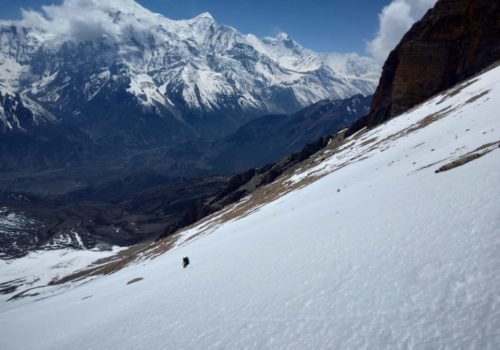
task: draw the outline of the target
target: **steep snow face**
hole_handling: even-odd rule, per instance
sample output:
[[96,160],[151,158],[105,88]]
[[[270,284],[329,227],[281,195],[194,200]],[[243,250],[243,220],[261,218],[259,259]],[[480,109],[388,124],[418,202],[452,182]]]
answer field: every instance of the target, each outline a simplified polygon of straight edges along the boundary
[[356,94],[369,95],[373,93],[380,71],[379,66],[371,59],[353,54],[319,54],[304,48],[283,33],[273,38],[259,39],[252,35],[242,35],[231,27],[218,24],[210,14],[204,13],[192,19],[175,21],[149,11],[133,1],[65,0],[62,4],[42,7],[44,12],[24,11],[22,21],[0,21],[0,90],[22,93],[24,99],[44,106],[49,105],[75,116],[99,95],[106,95],[106,91],[126,91],[146,108],[157,108],[156,114],[173,113],[178,119],[180,114],[221,112],[236,116],[243,114],[260,114],[270,112],[290,112],[323,99],[334,98],[346,98]]
[[[500,68],[496,68],[429,101],[375,129],[354,135],[338,148],[331,146],[302,167],[230,208],[193,228],[179,234],[176,245],[158,258],[141,262],[63,293],[49,288],[37,298],[49,297],[38,301],[28,299],[0,305],[0,336],[2,347],[12,349],[120,348],[245,349],[387,349],[440,348],[497,349],[500,345],[500,254],[500,118]],[[192,265],[182,270],[181,258],[189,255]]]

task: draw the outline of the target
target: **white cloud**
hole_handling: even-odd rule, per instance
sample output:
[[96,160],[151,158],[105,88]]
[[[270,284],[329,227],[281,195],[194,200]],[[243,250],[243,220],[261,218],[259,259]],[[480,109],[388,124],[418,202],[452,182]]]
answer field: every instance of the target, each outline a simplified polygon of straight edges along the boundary
[[367,43],[367,50],[378,62],[383,63],[392,49],[397,45],[403,36],[413,24],[421,18],[427,10],[435,4],[438,0],[393,0],[390,4],[385,7],[379,15],[379,30],[374,39]]
[[69,40],[82,41],[92,40],[105,37],[111,40],[115,40],[126,31],[133,31],[135,35],[143,35],[142,33],[146,28],[146,24],[139,21],[135,16],[126,16],[127,12],[132,12],[142,9],[134,0],[64,0],[62,4],[58,5],[43,6],[41,12],[30,10],[22,10],[22,20],[17,24],[34,29],[48,38],[52,38],[56,39],[62,37]]

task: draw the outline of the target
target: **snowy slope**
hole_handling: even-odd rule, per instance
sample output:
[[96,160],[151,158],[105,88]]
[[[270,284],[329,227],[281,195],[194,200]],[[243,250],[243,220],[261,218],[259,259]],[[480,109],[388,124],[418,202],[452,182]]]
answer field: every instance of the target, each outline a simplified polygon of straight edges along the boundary
[[[500,194],[500,120],[497,113],[500,106],[500,67],[450,91],[375,129],[354,135],[337,149],[333,145],[294,173],[287,175],[226,211],[180,234],[174,248],[154,259],[141,261],[111,275],[101,277],[63,293],[48,287],[40,297],[0,305],[0,347],[8,349],[327,349],[498,349],[500,345]],[[184,271],[180,265],[182,256],[189,256],[192,264]],[[447,171],[435,172],[454,161],[457,166]]]
[[[5,302],[11,297],[20,291],[24,291],[28,294],[33,295],[37,292],[38,288],[43,287],[52,281],[71,274],[88,267],[98,260],[107,258],[114,255],[124,248],[114,247],[108,251],[96,249],[88,250],[61,249],[57,250],[48,250],[32,252],[23,258],[8,260],[0,260],[0,268],[2,272],[0,276],[0,298],[1,302]],[[2,293],[1,291],[10,287],[14,290],[9,293]],[[14,287],[22,288],[20,290],[14,288]]]
[[[110,94],[126,91],[146,109],[164,117],[174,115],[180,122],[189,124],[185,114],[218,112],[231,113],[236,117],[243,113],[290,112],[323,99],[334,98],[346,98],[357,94],[372,95],[379,76],[380,68],[372,59],[354,54],[320,54],[304,48],[284,34],[271,38],[259,39],[252,35],[243,35],[231,27],[217,23],[210,14],[204,13],[190,20],[172,20],[143,8],[133,0],[90,1],[66,0],[62,4],[43,7],[41,12],[25,11],[20,21],[0,21],[0,92],[12,95],[19,92],[24,102],[33,106],[35,115],[46,121],[47,106],[55,108],[64,116],[81,116],[87,106]],[[0,122],[8,123],[0,107]]]

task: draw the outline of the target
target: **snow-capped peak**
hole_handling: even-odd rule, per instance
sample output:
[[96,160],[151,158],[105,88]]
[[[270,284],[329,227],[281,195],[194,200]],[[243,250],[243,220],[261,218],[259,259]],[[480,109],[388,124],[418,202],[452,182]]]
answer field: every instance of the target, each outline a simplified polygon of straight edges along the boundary
[[208,12],[203,12],[196,16],[194,19],[203,20],[201,19],[205,20],[214,21],[215,23],[215,20],[212,15]]
[[[320,100],[332,98],[346,98],[356,94],[368,95],[374,92],[380,69],[374,61],[356,56],[338,55],[339,59],[334,60],[330,57],[304,48],[284,32],[273,38],[258,38],[252,35],[242,35],[234,28],[218,24],[207,11],[191,19],[173,20],[148,10],[133,0],[64,0],[61,5],[43,6],[41,11],[25,10],[20,21],[0,22],[0,85],[10,91],[22,93],[26,101],[36,96],[35,102],[52,103],[59,110],[65,110],[59,105],[65,89],[82,92],[80,99],[89,102],[106,89],[109,81],[120,81],[128,92],[146,107],[172,111],[179,116],[193,111],[197,113],[216,112],[234,118],[249,114],[256,115],[274,112],[291,112]],[[80,105],[68,108],[72,116],[79,113]],[[75,68],[86,66],[80,71]]]
[[278,35],[277,33],[276,40],[284,41],[285,40],[289,40],[290,38],[290,37],[287,33],[283,32],[280,32]]
[[265,37],[261,40],[266,44],[272,46],[278,46],[291,51],[295,51],[296,54],[304,54],[305,50],[301,45],[291,38],[286,32],[281,32],[274,37]]

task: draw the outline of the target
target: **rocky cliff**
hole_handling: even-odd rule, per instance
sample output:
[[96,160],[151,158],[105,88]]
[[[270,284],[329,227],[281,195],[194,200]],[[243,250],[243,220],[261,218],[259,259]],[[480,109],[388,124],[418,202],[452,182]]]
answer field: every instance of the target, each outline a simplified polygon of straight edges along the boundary
[[398,45],[391,53],[384,65],[380,82],[373,99],[370,114],[356,127],[373,126],[404,112],[434,95],[474,75],[500,59],[500,2],[488,0],[439,0],[433,9],[429,10],[425,16],[411,28]]

